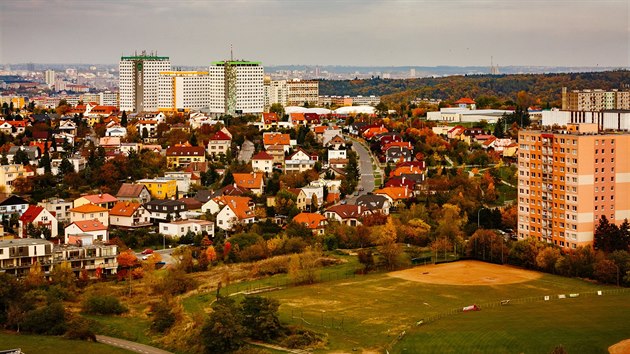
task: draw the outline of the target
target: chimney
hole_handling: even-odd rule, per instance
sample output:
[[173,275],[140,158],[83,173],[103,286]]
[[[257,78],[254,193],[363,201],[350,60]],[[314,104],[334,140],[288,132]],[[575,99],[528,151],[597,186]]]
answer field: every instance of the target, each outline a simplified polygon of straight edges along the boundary
[[360,204],[358,207],[358,214],[361,215],[362,208]]

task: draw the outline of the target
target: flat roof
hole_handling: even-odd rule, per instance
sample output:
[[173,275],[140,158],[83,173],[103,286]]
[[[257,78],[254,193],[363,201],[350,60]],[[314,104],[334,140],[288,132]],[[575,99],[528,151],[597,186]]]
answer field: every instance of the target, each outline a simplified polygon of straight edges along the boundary
[[150,56],[146,55],[144,56],[140,55],[138,56],[123,56],[122,55],[121,60],[168,60],[171,58],[167,57],[155,56]]
[[0,247],[13,246],[13,245],[17,246],[34,245],[43,245],[52,244],[52,242],[46,240],[33,238],[19,238],[21,239],[0,240]]
[[232,65],[261,65],[261,62],[247,61],[235,61],[231,60],[233,61],[217,61],[210,63],[213,65],[223,65],[227,64]]

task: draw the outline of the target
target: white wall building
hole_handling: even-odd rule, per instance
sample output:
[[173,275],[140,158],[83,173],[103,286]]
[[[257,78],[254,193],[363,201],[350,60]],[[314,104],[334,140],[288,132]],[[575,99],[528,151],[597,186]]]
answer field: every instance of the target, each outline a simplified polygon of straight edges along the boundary
[[590,111],[571,111],[551,110],[542,112],[542,126],[551,126],[556,125],[561,126],[565,126],[570,123],[593,123],[598,124],[598,128],[602,130],[608,129],[619,130],[630,130],[630,111],[598,111],[594,112]]
[[213,62],[209,69],[209,74],[211,83],[210,92],[210,103],[209,112],[217,114],[246,114],[250,113],[255,114],[263,112],[264,100],[264,70],[260,62],[240,61],[229,60],[229,61]]
[[158,106],[160,110],[180,110],[201,109],[208,108],[210,104],[211,79],[207,71],[166,71],[159,74]]
[[129,112],[154,111],[158,109],[158,90],[159,72],[171,71],[171,65],[169,57],[160,57],[153,55],[148,55],[144,52],[140,55],[121,57],[119,64],[120,109]]
[[178,239],[185,235],[189,232],[193,232],[195,234],[199,234],[205,231],[211,240],[214,236],[214,224],[210,221],[194,219],[186,219],[188,220],[183,220],[168,222],[159,222],[159,233],[169,236],[173,238]]

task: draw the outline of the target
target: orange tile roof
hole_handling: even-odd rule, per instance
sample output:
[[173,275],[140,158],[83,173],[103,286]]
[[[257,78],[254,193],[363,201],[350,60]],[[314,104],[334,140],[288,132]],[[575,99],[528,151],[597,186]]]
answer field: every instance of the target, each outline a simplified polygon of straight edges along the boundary
[[379,189],[375,191],[374,190],[374,194],[384,194],[388,196],[393,200],[399,200],[406,199],[410,197],[410,194],[408,189],[404,187],[384,187],[386,188]]
[[304,121],[305,119],[304,113],[300,113],[299,112],[295,113],[292,113],[290,114],[292,121]]
[[250,208],[251,198],[247,197],[235,196],[229,196],[225,195],[212,199],[218,204],[224,206],[228,206],[236,215],[240,219],[246,219],[255,217],[255,213]]
[[368,139],[376,135],[389,132],[388,131],[388,129],[384,127],[380,126],[382,127],[377,127],[371,128],[367,130],[363,133],[363,136]]
[[81,231],[85,232],[98,231],[106,230],[109,228],[102,223],[98,220],[96,219],[92,219],[94,220],[76,221],[72,224],[75,224]]
[[270,112],[272,113],[263,113],[263,119],[266,125],[267,124],[274,123],[274,122],[278,122],[278,118],[276,114],[277,113]]
[[455,102],[455,104],[475,104],[475,101],[473,99],[466,97],[464,97]]
[[322,134],[326,131],[328,127],[326,126],[315,126],[313,129],[315,134]]
[[290,145],[290,135],[288,134],[276,133],[265,133],[263,136],[263,141],[264,145]]
[[257,189],[261,187],[263,179],[263,173],[233,173],[235,184],[239,187],[250,189]]
[[315,229],[325,226],[319,224],[323,221],[326,221],[326,218],[322,214],[312,213],[303,212],[296,215],[293,219],[294,222],[305,224],[309,229]]
[[401,176],[399,175],[406,174],[420,174],[423,172],[422,169],[416,166],[402,166],[397,168],[390,173],[390,177]]
[[141,203],[137,203],[122,201],[115,204],[114,206],[110,211],[110,215],[115,216],[120,216],[131,217],[142,205]]
[[104,208],[101,207],[90,203],[91,204],[85,204],[75,208],[70,209],[71,212],[86,213],[91,213],[108,211],[108,209]]

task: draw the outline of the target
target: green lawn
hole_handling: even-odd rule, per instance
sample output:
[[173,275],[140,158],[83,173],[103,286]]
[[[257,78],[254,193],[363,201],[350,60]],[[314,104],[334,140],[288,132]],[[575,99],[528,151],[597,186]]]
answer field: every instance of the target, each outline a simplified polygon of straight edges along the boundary
[[149,328],[150,324],[147,320],[135,317],[123,316],[110,316],[84,315],[84,317],[94,320],[97,324],[96,328],[93,329],[95,333],[128,340],[141,343],[143,344],[152,345],[149,335]]
[[607,349],[610,345],[630,337],[630,308],[628,304],[630,294],[590,297],[511,305],[483,310],[478,312],[462,313],[411,329],[390,353],[550,353],[557,345],[561,345],[570,353],[607,353]]
[[[506,348],[504,342],[512,343],[519,342],[511,352],[548,352],[557,344],[573,343],[571,347],[583,347],[579,343],[590,333],[611,332],[591,344],[591,348],[603,350],[620,339],[630,336],[630,321],[620,321],[630,315],[630,306],[620,310],[630,299],[630,292],[623,295],[557,300],[548,302],[540,301],[524,304],[513,304],[473,313],[458,313],[418,327],[414,326],[417,321],[448,312],[472,304],[484,304],[505,299],[518,299],[547,295],[590,292],[611,288],[582,281],[545,274],[539,279],[523,283],[489,286],[460,286],[419,283],[390,277],[386,274],[374,274],[316,284],[311,286],[293,287],[263,294],[280,301],[281,320],[286,323],[301,324],[316,331],[328,334],[329,346],[323,351],[351,351],[356,348],[383,350],[395,342],[402,331],[408,332],[403,341],[392,347],[396,352],[416,353],[425,351],[424,342],[432,343],[432,352],[498,352]],[[561,331],[556,328],[565,321],[572,324]],[[468,346],[469,342],[479,343],[479,348]],[[456,341],[453,350],[445,344]],[[609,325],[607,318],[614,322],[615,326]],[[573,310],[568,305],[579,306]],[[599,304],[589,308],[590,303]],[[614,298],[616,302],[606,302]]]
[[0,332],[0,350],[5,349],[14,349],[19,348],[24,352],[29,354],[36,353],[59,354],[85,353],[96,354],[118,354],[131,353],[133,352],[103,344],[83,341],[68,340],[61,337],[30,335],[18,335],[4,332]]

